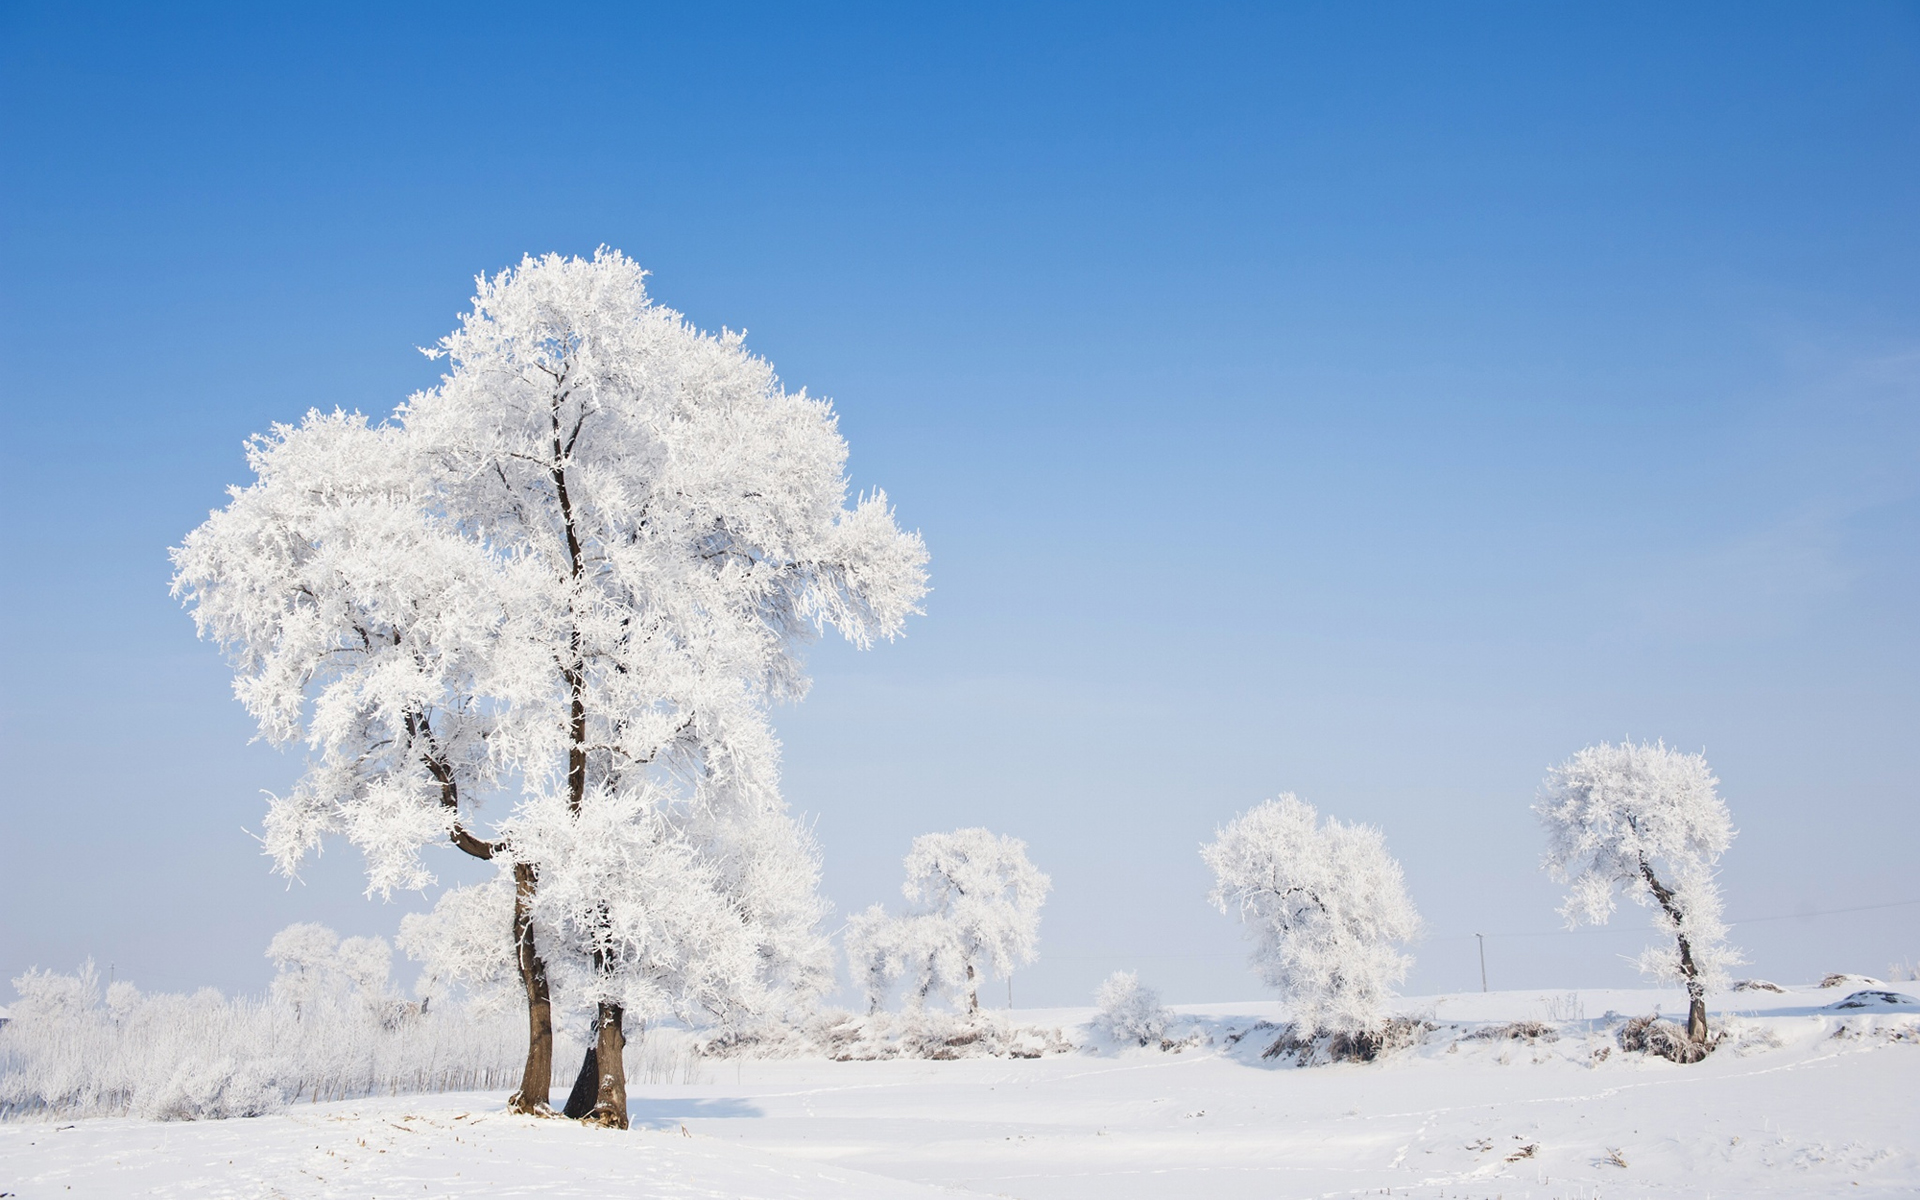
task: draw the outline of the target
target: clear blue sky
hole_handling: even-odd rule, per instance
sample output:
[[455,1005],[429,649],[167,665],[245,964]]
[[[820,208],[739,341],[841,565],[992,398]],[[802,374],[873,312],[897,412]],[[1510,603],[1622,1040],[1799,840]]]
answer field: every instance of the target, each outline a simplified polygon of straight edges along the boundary
[[[822,647],[812,699],[780,714],[790,800],[815,817],[840,910],[897,897],[900,858],[914,833],[980,823],[1024,837],[1057,886],[1020,1002],[1081,1002],[1110,969],[1134,966],[1178,1001],[1255,995],[1233,926],[1206,907],[1198,844],[1235,812],[1283,790],[1384,828],[1431,926],[1410,989],[1478,986],[1471,933],[1531,934],[1557,926],[1528,804],[1545,768],[1588,742],[1630,736],[1707,750],[1741,828],[1723,881],[1740,928],[1758,974],[1792,979],[1920,957],[1920,905],[1794,916],[1915,899],[1920,449],[1920,9],[1912,4],[1562,6],[1354,5],[993,8],[505,7],[114,8],[12,3],[0,8],[0,336],[5,338],[0,605],[0,973],[94,957],[150,987],[259,988],[269,934],[294,919],[390,933],[404,907],[361,900],[357,860],[342,846],[288,890],[245,834],[299,763],[254,745],[221,663],[166,593],[166,550],[243,478],[242,439],[317,404],[383,413],[434,374],[419,354],[464,308],[472,277],[534,252],[618,246],[655,270],[655,294],[704,325],[742,327],[789,381],[839,402],[857,487],[884,486],[932,549],[935,595],[906,641],[865,655]],[[1620,935],[1491,938],[1494,986],[1560,988],[1629,981],[1641,920]]]

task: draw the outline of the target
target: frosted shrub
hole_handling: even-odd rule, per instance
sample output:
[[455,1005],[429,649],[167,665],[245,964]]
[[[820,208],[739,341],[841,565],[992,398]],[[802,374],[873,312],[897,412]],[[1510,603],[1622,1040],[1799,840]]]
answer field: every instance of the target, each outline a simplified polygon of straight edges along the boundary
[[168,1120],[260,1115],[297,1100],[339,1099],[372,1094],[504,1087],[515,1080],[525,1045],[525,1031],[510,1011],[472,1011],[448,998],[430,1007],[404,1002],[388,990],[388,945],[377,937],[341,940],[323,926],[303,925],[281,932],[270,951],[280,968],[266,998],[227,998],[211,988],[190,994],[144,994],[127,982],[115,982],[103,996],[91,962],[71,976],[33,969],[13,981],[19,998],[0,1034],[0,1115],[129,1115]]
[[1693,1040],[1685,1027],[1663,1019],[1654,1013],[1628,1020],[1615,1036],[1622,1049],[1631,1052],[1652,1054],[1682,1064],[1700,1061],[1711,1050],[1711,1045]]
[[838,1061],[868,1061],[906,1059],[952,1060],[990,1057],[1024,1059],[1071,1053],[1075,1048],[1058,1027],[1015,1024],[1004,1011],[953,1012],[931,1008],[912,1008],[900,1013],[882,1011],[861,1015],[825,1009],[796,1022],[726,1032],[702,1042],[699,1053],[716,1058],[781,1058],[818,1055]]
[[1116,971],[1098,989],[1096,1000],[1099,1010],[1094,1022],[1095,1030],[1117,1043],[1131,1042],[1144,1046],[1160,1042],[1165,1035],[1171,1015],[1161,1004],[1157,991],[1141,984],[1134,972]]
[[515,1081],[526,1038],[518,1020],[508,1015],[476,1020],[458,1007],[419,1013],[390,1024],[357,998],[295,1004],[267,998],[226,998],[209,988],[193,995],[118,993],[119,1007],[40,1003],[50,984],[66,993],[94,986],[90,966],[72,977],[34,971],[13,981],[22,995],[0,1037],[0,1117],[132,1115],[167,1120],[249,1116],[275,1111],[293,1101],[341,1099],[367,1095],[505,1087]]

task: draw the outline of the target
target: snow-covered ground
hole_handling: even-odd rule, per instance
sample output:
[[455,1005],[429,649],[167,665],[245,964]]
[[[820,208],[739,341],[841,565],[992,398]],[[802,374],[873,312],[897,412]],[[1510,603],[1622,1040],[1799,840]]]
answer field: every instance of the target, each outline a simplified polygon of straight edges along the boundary
[[[868,1198],[974,1194],[1042,1200],[1358,1196],[1535,1197],[1911,1195],[1920,1191],[1920,1005],[1829,1008],[1864,984],[1728,994],[1717,1007],[1729,1037],[1705,1063],[1685,1067],[1619,1050],[1609,1013],[1681,1012],[1678,992],[1494,993],[1408,999],[1402,1010],[1438,1023],[1424,1043],[1374,1064],[1295,1067],[1260,1058],[1279,1006],[1259,1003],[1181,1008],[1177,1029],[1200,1034],[1180,1053],[1145,1048],[1009,1060],[835,1062],[816,1059],[709,1061],[704,1083],[635,1087],[631,1133],[504,1115],[501,1095],[472,1093],[297,1106],[278,1116],[168,1125],[124,1119],[0,1124],[0,1192],[26,1200],[169,1196],[248,1197],[661,1197]],[[1554,1039],[1467,1036],[1516,1019],[1552,1023]],[[1022,1022],[1083,1027],[1092,1010],[1021,1011]]]

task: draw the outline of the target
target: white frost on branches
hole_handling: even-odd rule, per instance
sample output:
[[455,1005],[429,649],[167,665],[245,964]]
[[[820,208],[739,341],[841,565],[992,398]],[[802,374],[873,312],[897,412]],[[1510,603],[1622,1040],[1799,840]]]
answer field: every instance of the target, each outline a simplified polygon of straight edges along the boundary
[[754,927],[728,901],[715,866],[664,817],[665,801],[643,786],[588,792],[577,813],[570,813],[562,797],[545,797],[522,807],[508,834],[518,853],[546,865],[533,910],[550,936],[550,963],[565,1007],[581,1017],[601,1003],[616,1004],[642,1022],[675,1015],[694,1023],[765,1010]]
[[405,914],[401,919],[396,942],[401,950],[424,966],[414,989],[426,1005],[443,1004],[458,991],[465,992],[470,1010],[491,1015],[507,1010],[524,999],[511,941],[505,934],[512,922],[514,903],[512,876],[503,873],[481,884],[444,891],[430,912]]
[[881,1008],[894,983],[905,977],[911,1004],[917,1008],[931,995],[965,996],[968,1010],[977,1010],[979,975],[988,968],[1003,978],[1036,958],[1040,910],[1052,883],[1027,860],[1025,842],[979,827],[916,837],[905,860],[907,877],[902,890],[911,907],[904,916],[891,916],[878,904],[848,920],[846,952],[874,1012]]
[[1656,979],[1689,983],[1690,991],[1726,987],[1729,969],[1745,960],[1728,942],[1715,875],[1718,862],[1734,836],[1729,810],[1717,792],[1717,782],[1703,755],[1682,753],[1664,746],[1624,743],[1589,746],[1549,772],[1534,808],[1550,840],[1545,863],[1553,878],[1570,886],[1561,914],[1570,925],[1607,923],[1623,890],[1635,903],[1653,909],[1656,925],[1673,938],[1650,947],[1640,957],[1640,969]]
[[266,954],[277,966],[269,993],[276,1002],[291,1004],[297,1012],[307,1012],[319,1006],[359,1003],[377,1020],[389,1023],[399,1019],[409,1006],[392,992],[390,982],[392,948],[383,937],[339,937],[333,930],[315,923],[296,923],[281,930],[271,941]]
[[311,760],[291,795],[273,798],[266,825],[265,846],[287,875],[329,834],[344,834],[367,856],[369,891],[420,888],[433,880],[417,853],[422,845],[445,837],[462,810],[497,783],[519,738],[509,735],[517,678],[531,683],[542,669],[527,638],[511,636],[514,599],[525,590],[520,566],[461,533],[437,503],[403,428],[369,426],[364,416],[313,413],[299,426],[279,425],[247,445],[255,484],[230,490],[230,505],[213,514],[174,551],[176,593],[191,602],[200,633],[226,646],[235,669],[235,693],[275,745],[305,741]]
[[1301,1034],[1369,1032],[1383,1023],[1392,985],[1404,978],[1412,959],[1395,948],[1417,936],[1421,922],[1408,896],[1400,864],[1388,854],[1379,830],[1330,818],[1322,823],[1313,807],[1287,793],[1234,818],[1201,853],[1217,879],[1209,900],[1224,913],[1237,914],[1255,943],[1249,959],[1265,983],[1283,993]]

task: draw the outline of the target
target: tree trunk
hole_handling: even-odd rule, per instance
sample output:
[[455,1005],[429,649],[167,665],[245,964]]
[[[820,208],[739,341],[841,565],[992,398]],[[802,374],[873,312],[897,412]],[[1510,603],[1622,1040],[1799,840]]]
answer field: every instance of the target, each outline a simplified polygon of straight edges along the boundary
[[[597,1045],[589,1045],[586,1049],[581,1067],[563,1110],[563,1115],[576,1120],[586,1117],[594,1108],[598,1094]],[[596,1043],[598,1034],[597,1027],[594,1031]]]
[[967,966],[966,975],[969,989],[968,1010],[970,1014],[977,1014],[979,1008],[978,997],[978,988],[975,968],[971,962]]
[[624,1063],[623,1009],[616,1004],[601,1001],[598,1012],[598,1030],[595,1049],[598,1083],[596,1099],[592,1110],[585,1119],[589,1123],[611,1128],[627,1129],[629,1124]]
[[521,1087],[508,1101],[509,1111],[537,1115],[551,1115],[550,1094],[553,1054],[553,1032],[550,999],[545,965],[536,953],[531,926],[531,905],[535,884],[535,873],[531,864],[515,863],[515,903],[512,932],[519,966],[528,1003],[529,1044]]
[[1696,979],[1690,978],[1687,983],[1690,1000],[1687,1030],[1689,1041],[1703,1045],[1708,1041],[1708,1032],[1704,989]]
[[[1705,1001],[1705,992],[1688,938],[1682,933],[1676,935],[1681,971],[1689,996],[1689,1010],[1687,1033],[1689,1041],[1697,1045],[1705,1046],[1709,1038]],[[1676,904],[1672,891],[1657,879],[1644,857],[1640,863],[1642,876],[1662,908],[1677,929],[1684,929],[1683,914]]]

